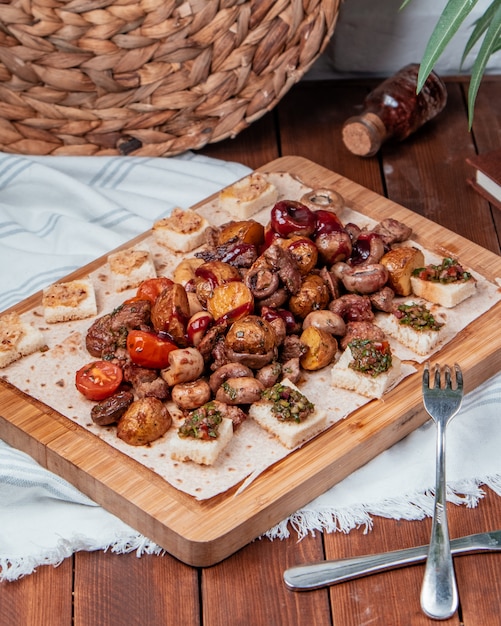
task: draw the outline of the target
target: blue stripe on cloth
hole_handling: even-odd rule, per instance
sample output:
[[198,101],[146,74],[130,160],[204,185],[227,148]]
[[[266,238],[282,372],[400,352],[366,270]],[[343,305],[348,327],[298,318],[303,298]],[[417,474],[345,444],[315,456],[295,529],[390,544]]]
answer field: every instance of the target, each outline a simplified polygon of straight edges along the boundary
[[24,173],[24,171],[30,168],[31,164],[29,161],[22,157],[8,155],[0,157],[0,188],[8,187],[17,177]]
[[93,187],[100,188],[108,187],[109,188],[117,188],[128,177],[132,170],[138,167],[144,167],[154,159],[137,158],[125,159],[118,157],[111,159],[107,165],[101,170],[89,181],[89,185]]
[[118,208],[98,216],[89,220],[90,223],[98,224],[105,228],[111,228],[120,224],[127,220],[136,217],[124,208]]

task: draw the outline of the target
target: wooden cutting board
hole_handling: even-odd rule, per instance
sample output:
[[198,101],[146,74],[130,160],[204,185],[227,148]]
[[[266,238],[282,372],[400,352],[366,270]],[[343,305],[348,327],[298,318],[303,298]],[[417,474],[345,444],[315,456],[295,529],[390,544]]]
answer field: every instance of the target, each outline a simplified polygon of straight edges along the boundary
[[[208,500],[199,501],[177,490],[152,471],[113,448],[70,420],[0,379],[0,438],[29,454],[45,467],[63,477],[102,506],[157,543],[183,562],[196,566],[210,566],[224,559],[420,426],[427,418],[421,403],[421,368],[382,399],[370,402],[264,472],[239,494],[235,488]],[[313,188],[330,187],[341,193],[352,208],[376,220],[393,217],[412,227],[414,240],[431,251],[460,257],[461,261],[493,282],[501,275],[501,257],[345,178],[303,158],[283,156],[260,169],[266,172],[289,172]],[[436,362],[459,362],[463,370],[467,392],[472,390],[501,369],[501,338],[497,330],[501,307],[500,303],[472,323],[437,355]],[[21,313],[40,304],[41,292],[12,308]],[[69,276],[68,280],[84,275],[107,262],[104,257]]]

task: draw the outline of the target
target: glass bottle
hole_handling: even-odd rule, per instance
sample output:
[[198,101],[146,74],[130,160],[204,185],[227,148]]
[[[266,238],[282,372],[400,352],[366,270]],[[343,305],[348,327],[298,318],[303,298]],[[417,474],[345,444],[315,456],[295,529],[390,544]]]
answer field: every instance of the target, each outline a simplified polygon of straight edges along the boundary
[[363,103],[363,112],[359,115],[349,118],[343,126],[342,133],[343,142],[352,153],[362,156],[374,156],[385,141],[391,138],[402,141],[443,110],[447,100],[447,91],[445,85],[438,75],[432,71],[420,92],[416,93],[419,64],[413,63],[404,67],[393,76],[387,79],[368,94]]

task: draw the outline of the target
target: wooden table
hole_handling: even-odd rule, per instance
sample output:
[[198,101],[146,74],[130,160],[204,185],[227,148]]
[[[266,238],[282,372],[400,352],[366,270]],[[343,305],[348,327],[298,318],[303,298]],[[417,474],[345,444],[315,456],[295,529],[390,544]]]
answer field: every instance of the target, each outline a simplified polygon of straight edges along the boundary
[[[184,626],[362,626],[424,625],[433,623],[420,610],[419,593],[424,567],[420,565],[361,579],[317,591],[296,593],[286,589],[281,579],[284,568],[307,561],[377,552],[428,543],[431,520],[408,522],[374,518],[374,528],[366,534],[364,527],[348,533],[318,534],[298,542],[294,533],[285,541],[256,540],[225,561],[208,569],[198,569],[182,564],[168,554],[162,557],[80,552],[57,567],[40,567],[36,573],[16,582],[0,584],[0,622],[9,626],[179,625]],[[352,114],[374,82],[300,82],[275,109],[236,138],[202,149],[207,156],[237,161],[256,168],[282,155],[302,155],[359,183],[455,231],[494,252],[500,253],[501,214],[465,184],[470,172],[464,158],[501,146],[501,77],[486,77],[479,93],[472,133],[468,131],[466,105],[466,83],[461,79],[447,79],[449,99],[445,112],[405,143],[386,147],[379,156],[367,160],[351,155],[342,144],[339,131],[344,120]],[[485,554],[458,557],[455,561],[460,597],[460,611],[444,623],[471,626],[493,626],[501,624],[498,586],[501,581],[501,555]],[[501,498],[486,489],[486,496],[475,509],[449,506],[450,533],[452,537],[501,527]]]

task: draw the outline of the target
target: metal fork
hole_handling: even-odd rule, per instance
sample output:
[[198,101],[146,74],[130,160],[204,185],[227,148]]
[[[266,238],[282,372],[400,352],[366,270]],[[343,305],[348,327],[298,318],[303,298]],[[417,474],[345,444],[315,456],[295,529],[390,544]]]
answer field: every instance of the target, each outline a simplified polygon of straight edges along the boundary
[[[454,614],[458,606],[458,594],[452,558],[448,527],[446,503],[445,450],[445,428],[461,407],[463,395],[463,376],[459,365],[455,364],[455,387],[451,379],[451,369],[447,364],[442,368],[437,364],[434,370],[434,384],[430,385],[430,363],[425,363],[422,381],[423,401],[426,410],[436,423],[437,429],[436,456],[436,482],[434,511],[431,536],[421,593],[421,607],[425,614],[434,619],[446,619]],[[443,385],[441,375],[443,371]]]

